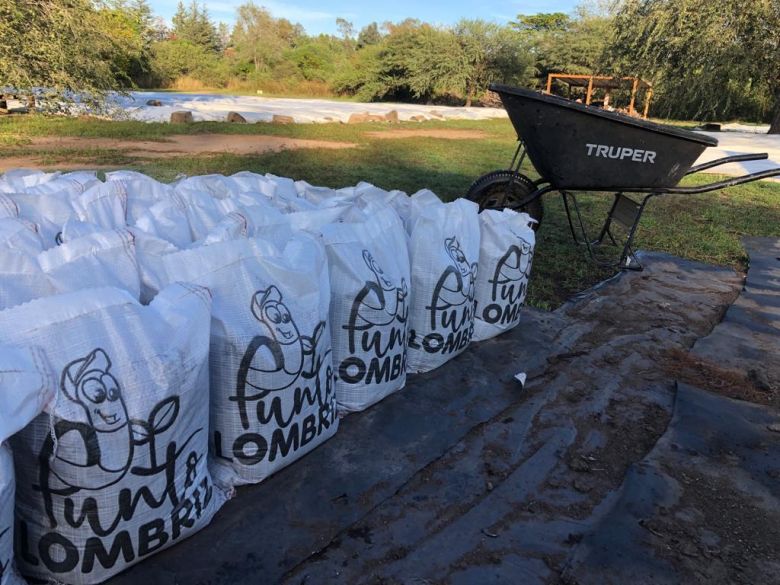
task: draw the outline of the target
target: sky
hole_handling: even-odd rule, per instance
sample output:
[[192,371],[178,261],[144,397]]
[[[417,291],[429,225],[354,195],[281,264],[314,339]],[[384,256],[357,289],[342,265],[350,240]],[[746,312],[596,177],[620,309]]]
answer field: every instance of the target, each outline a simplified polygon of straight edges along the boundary
[[[339,16],[352,22],[357,30],[372,22],[399,21],[410,17],[434,24],[451,24],[463,18],[478,18],[504,23],[514,19],[517,14],[532,14],[540,12],[571,12],[579,0],[520,0],[514,1],[482,0],[452,0],[446,1],[418,0],[386,0],[382,2],[369,2],[357,0],[295,0],[291,2],[279,0],[254,0],[255,4],[264,6],[276,17],[282,17],[301,24],[309,34],[337,33],[335,21]],[[236,8],[247,0],[206,0],[205,4],[213,20],[233,25]],[[175,11],[179,0],[150,0],[149,4],[154,12],[169,22]]]

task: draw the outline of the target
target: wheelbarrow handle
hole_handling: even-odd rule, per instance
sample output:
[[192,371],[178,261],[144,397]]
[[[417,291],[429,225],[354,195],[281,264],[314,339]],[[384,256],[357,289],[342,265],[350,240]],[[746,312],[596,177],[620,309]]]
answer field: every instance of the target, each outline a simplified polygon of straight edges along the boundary
[[717,159],[691,167],[685,175],[688,175],[728,163],[762,160],[768,159],[768,153],[752,153],[748,154],[734,155]]
[[[677,187],[662,189],[652,189],[644,190],[644,192],[651,192],[655,194],[698,194],[752,182],[759,180],[777,176],[780,176],[780,167],[774,169],[770,169],[742,176],[732,178],[718,182],[699,186],[689,187]],[[636,193],[639,190],[633,189]]]
[[654,187],[642,188],[634,187],[616,188],[610,189],[617,192],[628,193],[645,193],[653,196],[667,194],[699,194],[756,181],[776,176],[780,176],[780,167],[754,173],[700,186],[684,187]]

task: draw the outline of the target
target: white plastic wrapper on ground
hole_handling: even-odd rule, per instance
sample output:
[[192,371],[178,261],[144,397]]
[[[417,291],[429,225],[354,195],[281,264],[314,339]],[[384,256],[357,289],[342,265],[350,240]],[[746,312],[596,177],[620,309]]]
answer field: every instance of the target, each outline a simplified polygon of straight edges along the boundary
[[[116,101],[122,110],[118,114],[127,116],[133,119],[148,122],[168,122],[173,111],[192,111],[194,121],[225,121],[230,111],[240,113],[248,122],[271,122],[274,115],[289,116],[297,123],[347,122],[352,114],[364,114],[384,115],[395,110],[400,121],[408,121],[417,116],[429,119],[464,120],[481,120],[507,117],[504,108],[435,106],[416,104],[386,103],[363,103],[322,99],[267,98],[259,96],[230,96],[218,94],[188,94],[168,92],[132,92],[126,96],[116,96]],[[151,99],[160,101],[162,106],[150,106],[146,103]]]

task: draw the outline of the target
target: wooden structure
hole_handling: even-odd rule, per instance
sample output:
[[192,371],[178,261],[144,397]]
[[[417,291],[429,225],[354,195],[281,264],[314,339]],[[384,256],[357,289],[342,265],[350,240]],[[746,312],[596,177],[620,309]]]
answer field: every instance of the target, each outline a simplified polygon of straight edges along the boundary
[[[585,89],[585,105],[592,105],[594,90],[603,89],[605,93],[602,107],[609,108],[610,93],[615,90],[631,90],[630,101],[627,110],[629,115],[638,116],[647,119],[649,108],[653,93],[652,85],[648,82],[637,77],[620,77],[587,75],[557,74],[548,74],[546,93],[551,94],[553,81],[559,81],[571,87],[580,87]],[[644,90],[644,105],[641,115],[638,109],[638,96]]]

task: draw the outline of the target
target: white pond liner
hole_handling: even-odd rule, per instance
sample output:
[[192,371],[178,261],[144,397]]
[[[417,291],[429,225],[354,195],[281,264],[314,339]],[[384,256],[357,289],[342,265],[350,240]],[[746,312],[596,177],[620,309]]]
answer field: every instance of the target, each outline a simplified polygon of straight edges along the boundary
[[[131,119],[146,122],[168,122],[173,111],[188,111],[192,113],[194,121],[225,121],[229,112],[238,112],[250,123],[272,121],[274,115],[293,117],[294,123],[312,123],[347,122],[352,114],[364,114],[383,115],[396,110],[400,121],[410,121],[415,115],[435,120],[482,120],[508,117],[503,108],[432,106],[391,103],[363,103],[322,99],[269,98],[258,96],[235,96],[215,94],[199,94],[164,92],[133,92],[126,96],[117,96],[117,103]],[[148,100],[160,100],[161,106],[147,106]]]

